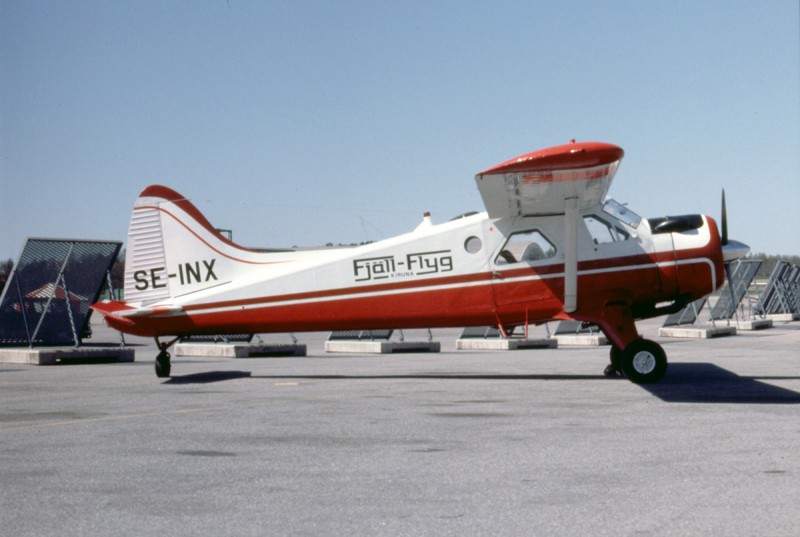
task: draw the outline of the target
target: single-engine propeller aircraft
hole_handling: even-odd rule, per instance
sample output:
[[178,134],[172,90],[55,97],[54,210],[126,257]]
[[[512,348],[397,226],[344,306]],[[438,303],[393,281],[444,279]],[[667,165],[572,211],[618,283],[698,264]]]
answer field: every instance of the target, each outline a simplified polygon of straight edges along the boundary
[[721,235],[714,220],[704,214],[644,219],[606,195],[625,152],[619,147],[603,142],[571,143],[528,153],[480,172],[474,177],[487,210],[434,225],[427,213],[413,232],[353,248],[267,252],[241,247],[220,234],[187,198],[163,186],[147,186],[135,203],[128,233],[124,301],[104,301],[93,305],[111,327],[130,334],[154,337],[160,350],[154,365],[159,378],[171,375],[169,348],[181,335],[288,332],[364,329],[497,326],[504,335],[510,327],[571,319],[597,325],[612,343],[607,375],[622,374],[635,383],[658,382],[668,367],[662,346],[639,336],[634,321],[673,312],[721,287],[726,263],[747,253],[747,245],[728,240],[724,214]]

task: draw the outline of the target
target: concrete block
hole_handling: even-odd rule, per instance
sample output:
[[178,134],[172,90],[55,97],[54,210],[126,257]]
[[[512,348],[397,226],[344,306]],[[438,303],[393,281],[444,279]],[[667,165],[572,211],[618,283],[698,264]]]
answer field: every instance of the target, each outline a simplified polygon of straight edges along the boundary
[[182,343],[174,345],[174,356],[212,357],[229,358],[251,358],[297,356],[306,356],[307,348],[305,344],[278,344],[258,345],[230,343],[226,344],[216,343]]
[[800,315],[791,313],[784,313],[780,314],[771,314],[767,315],[767,318],[772,320],[775,322],[790,322],[800,320]]
[[669,337],[695,339],[706,339],[735,335],[737,331],[735,326],[714,326],[708,325],[706,326],[683,326],[661,327],[659,331],[659,335],[665,337]]
[[558,341],[558,346],[600,346],[607,345],[608,343],[606,336],[602,334],[560,334],[553,337]]
[[740,321],[738,322],[737,327],[740,330],[751,331],[772,328],[774,324],[772,319],[754,319],[756,320]]
[[429,352],[436,353],[440,352],[440,343],[424,341],[420,342],[404,341],[373,341],[351,340],[330,340],[325,342],[325,351],[332,353],[350,353],[357,354],[361,353],[374,354],[405,353],[424,353]]
[[80,347],[76,348],[68,347],[15,348],[0,348],[0,363],[42,365],[107,363],[134,362],[134,349],[130,348],[108,346],[110,347]]
[[539,349],[556,348],[558,345],[558,341],[551,338],[530,339],[520,338],[494,338],[490,339],[478,338],[465,338],[456,340],[456,348],[460,350],[510,350]]

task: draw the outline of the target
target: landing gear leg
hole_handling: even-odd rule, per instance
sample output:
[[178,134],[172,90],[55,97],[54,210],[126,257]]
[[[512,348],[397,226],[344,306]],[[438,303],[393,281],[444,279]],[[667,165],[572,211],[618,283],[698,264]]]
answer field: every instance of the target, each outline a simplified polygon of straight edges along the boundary
[[604,371],[605,377],[618,377],[626,375],[622,366],[624,349],[639,337],[630,308],[622,301],[614,302],[610,301],[599,311],[599,315],[595,317],[581,317],[580,320],[593,323],[598,325],[611,343],[610,360]]
[[621,368],[622,356],[622,350],[618,347],[612,344],[610,352],[610,363],[606,367],[603,374],[607,377],[620,377],[624,375]]
[[168,350],[178,339],[177,337],[170,341],[162,343],[156,337],[156,343],[160,351],[155,360],[155,370],[157,378],[166,378],[170,376],[171,368],[170,355]]
[[608,302],[600,311],[599,317],[595,318],[582,317],[581,320],[592,322],[599,325],[611,342],[610,363],[605,369],[604,374],[608,376],[616,376],[620,373],[633,382],[639,384],[656,383],[663,377],[667,369],[667,362],[666,355],[662,347],[656,342],[640,338],[637,332],[634,320],[629,307],[622,301]]

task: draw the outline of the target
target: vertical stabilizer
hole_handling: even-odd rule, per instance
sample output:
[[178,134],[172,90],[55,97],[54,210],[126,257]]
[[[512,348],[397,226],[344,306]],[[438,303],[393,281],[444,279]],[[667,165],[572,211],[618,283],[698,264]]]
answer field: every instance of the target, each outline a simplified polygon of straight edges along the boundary
[[148,187],[141,193],[134,206],[129,227],[125,277],[125,301],[132,307],[146,307],[154,304],[169,305],[177,299],[193,295],[231,283],[255,265],[271,264],[264,253],[241,247],[221,235],[189,200],[169,188],[157,185]]
[[154,206],[146,206],[141,202],[150,200],[140,197],[137,202],[131,217],[128,233],[125,271],[124,294],[126,302],[147,305],[170,297],[168,280],[163,282],[158,279],[155,284],[151,286],[153,275],[151,271],[156,268],[166,266],[166,259],[161,221],[161,212]]

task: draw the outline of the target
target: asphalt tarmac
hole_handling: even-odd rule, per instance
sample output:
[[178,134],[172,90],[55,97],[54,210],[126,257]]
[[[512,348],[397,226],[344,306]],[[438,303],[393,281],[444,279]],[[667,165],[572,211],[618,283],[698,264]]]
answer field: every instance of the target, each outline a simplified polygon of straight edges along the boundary
[[[639,325],[645,336],[662,342],[671,364],[664,381],[649,388],[602,376],[609,347],[494,352],[454,350],[458,330],[433,331],[442,346],[442,353],[352,356],[325,354],[322,334],[297,334],[309,349],[307,357],[242,359],[173,358],[172,379],[157,379],[152,368],[156,349],[151,341],[126,338],[136,349],[135,363],[43,366],[0,365],[0,520],[4,536],[383,535],[528,535],[787,536],[800,534],[800,321],[711,341],[657,338],[658,324],[652,321]],[[114,333],[96,326],[94,341],[117,341]],[[286,334],[272,340],[290,341]]]

